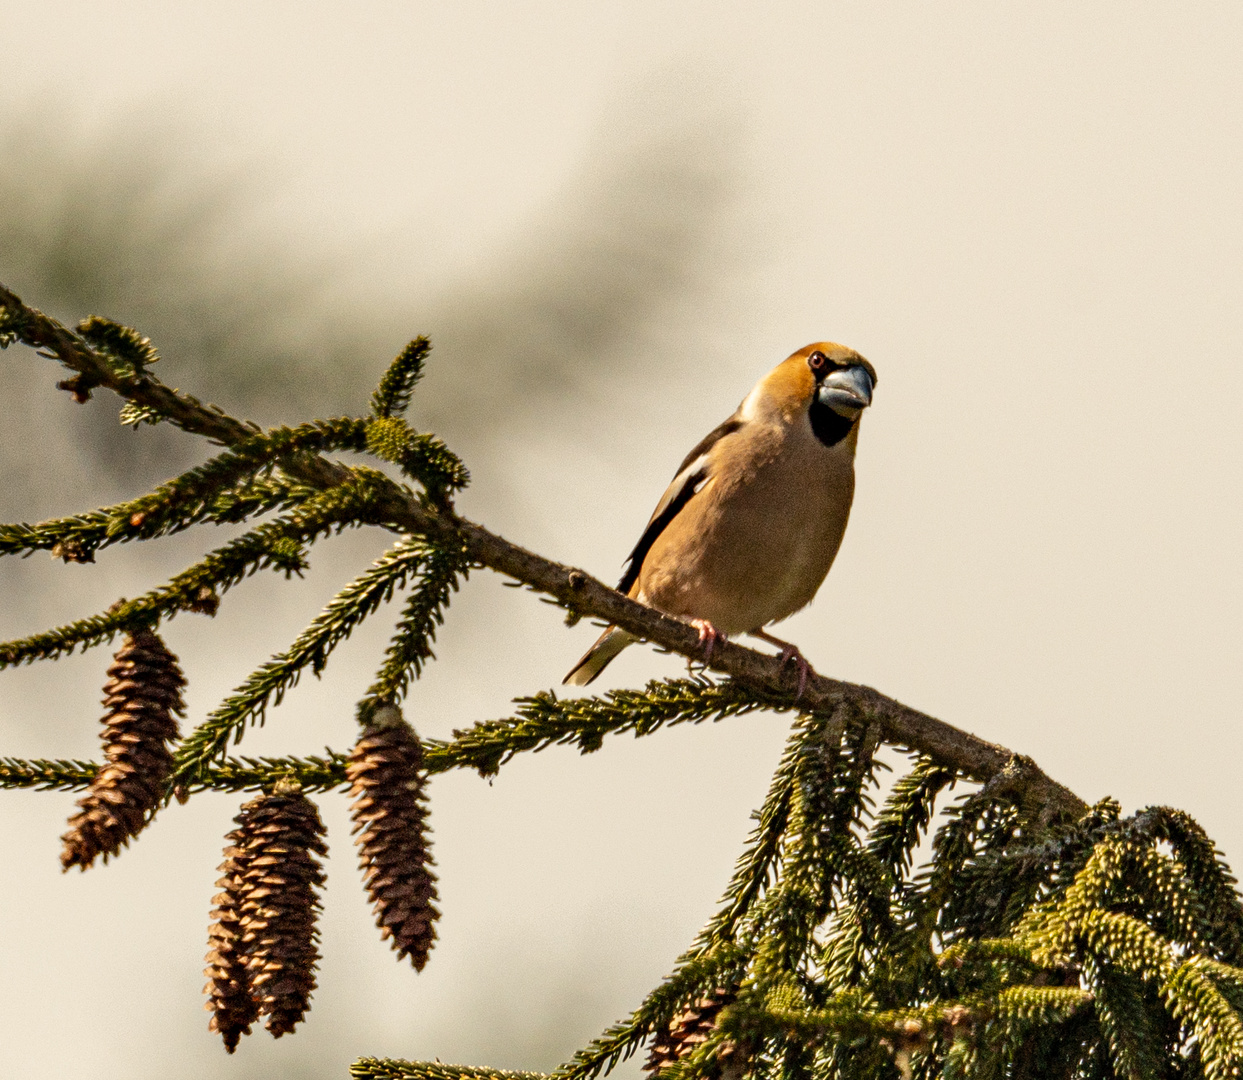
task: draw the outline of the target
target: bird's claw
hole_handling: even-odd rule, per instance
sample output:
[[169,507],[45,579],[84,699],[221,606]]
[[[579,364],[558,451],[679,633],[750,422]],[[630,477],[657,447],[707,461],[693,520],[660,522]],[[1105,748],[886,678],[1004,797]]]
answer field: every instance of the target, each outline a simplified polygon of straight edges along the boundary
[[798,672],[798,688],[794,702],[799,701],[805,692],[809,676],[812,671],[811,665],[803,656],[797,646],[788,644],[783,647],[780,658],[782,668],[792,660],[796,663]]
[[705,663],[710,663],[714,649],[718,641],[727,641],[727,635],[716,628],[711,622],[701,619],[693,619],[689,622],[696,628],[699,640],[699,645],[703,647]]

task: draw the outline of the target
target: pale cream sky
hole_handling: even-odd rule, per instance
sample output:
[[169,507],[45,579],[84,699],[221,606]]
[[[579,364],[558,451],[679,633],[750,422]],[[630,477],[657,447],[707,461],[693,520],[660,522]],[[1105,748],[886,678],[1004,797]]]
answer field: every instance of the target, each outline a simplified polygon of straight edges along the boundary
[[[0,75],[0,110],[56,117],[75,138],[161,131],[183,149],[187,187],[228,170],[252,174],[257,200],[231,227],[236,252],[292,247],[339,269],[341,307],[357,303],[362,371],[378,373],[403,337],[426,331],[439,343],[422,410],[475,470],[462,509],[517,541],[610,578],[684,452],[784,355],[816,338],[843,340],[873,360],[881,379],[861,437],[855,510],[839,560],[815,604],[784,627],[823,673],[862,682],[1028,755],[1085,798],[1183,807],[1243,866],[1237,780],[1243,688],[1243,364],[1243,10],[1227,4],[836,4],[16,3],[0,0],[8,50]],[[307,1024],[279,1043],[254,1034],[230,1060],[206,1029],[200,975],[214,871],[237,800],[214,795],[171,810],[114,865],[61,878],[55,855],[72,796],[1,792],[0,1075],[16,1077],[159,1078],[338,1077],[362,1053],[545,1069],[636,1004],[712,911],[776,761],[786,722],[756,717],[613,744],[586,760],[560,749],[509,765],[491,787],[471,775],[436,778],[432,805],[444,911],[439,948],[417,978],[378,941],[359,890],[341,795],[321,797],[332,849],[320,986]],[[408,714],[428,736],[509,712],[509,699],[556,684],[592,633],[480,572],[457,601]],[[191,678],[191,722],[296,630],[379,541],[339,540],[302,587],[250,582],[213,623],[177,619],[167,634]],[[93,756],[103,653],[0,675],[0,754]],[[189,555],[185,545],[153,567],[119,554],[92,568],[0,561],[4,639],[101,607]],[[306,682],[242,747],[247,752],[310,752],[352,741],[352,710],[392,624],[383,618],[349,644],[323,683]],[[4,495],[6,520],[68,511],[105,496],[58,455],[31,507]],[[38,374],[43,426],[65,422],[51,372],[10,351],[3,386]],[[614,686],[678,672],[674,659],[633,648],[608,670]],[[369,390],[370,374],[324,410],[356,410]],[[165,379],[194,393],[201,377],[184,364]]]

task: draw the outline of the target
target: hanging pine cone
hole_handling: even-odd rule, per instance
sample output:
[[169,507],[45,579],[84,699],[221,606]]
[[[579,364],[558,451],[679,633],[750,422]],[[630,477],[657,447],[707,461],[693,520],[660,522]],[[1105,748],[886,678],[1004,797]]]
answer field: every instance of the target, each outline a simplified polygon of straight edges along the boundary
[[207,1008],[214,1013],[209,1028],[220,1032],[230,1054],[258,1017],[267,1016],[266,1026],[275,1038],[292,1031],[308,1012],[318,954],[315,921],[320,907],[316,891],[325,881],[317,856],[325,856],[324,829],[316,809],[295,781],[280,781],[272,794],[262,795],[243,806],[235,821],[239,828],[230,833],[220,884],[224,891],[216,897],[207,956]]
[[366,731],[353,750],[346,768],[354,798],[352,810],[365,886],[373,902],[382,936],[390,939],[399,956],[409,956],[415,970],[423,969],[436,936],[434,923],[437,918],[435,876],[429,868],[434,862],[429,851],[426,802],[420,740],[395,706],[385,704],[375,709]]
[[275,1038],[292,1031],[310,1007],[310,996],[316,984],[314,974],[319,955],[316,946],[319,934],[315,924],[320,907],[316,890],[324,885],[324,876],[316,855],[326,856],[325,829],[314,805],[303,795],[297,782],[281,781],[272,793],[249,803],[250,815],[242,829],[246,851],[242,873],[242,946],[252,994],[260,1014],[267,1017],[265,1027]]
[[[730,989],[718,988],[712,994],[701,999],[674,1017],[667,1025],[663,1025],[655,1031],[644,1070],[652,1077],[694,1052],[713,1032],[719,1012],[736,999],[736,993]],[[740,1057],[737,1046],[730,1041],[721,1046],[717,1055],[718,1071],[728,1068]]]
[[70,819],[61,859],[65,871],[75,864],[85,870],[101,853],[105,862],[142,829],[162,798],[164,785],[175,764],[168,745],[180,736],[175,716],[185,712],[181,689],[186,684],[176,658],[153,631],[144,629],[130,634],[109,668],[105,691],[102,739],[106,761],[77,805],[81,808]]
[[[243,931],[242,902],[247,863],[246,830],[240,827],[226,836],[231,845],[225,849],[225,859],[219,869],[223,873],[217,884],[223,891],[215,897],[209,934],[206,974],[209,980],[204,990],[210,997],[205,1007],[213,1013],[208,1029],[222,1034],[226,1050],[231,1054],[235,1051],[241,1035],[250,1033],[251,1026],[258,1018],[258,1008],[251,994],[250,981],[241,940]],[[238,825],[245,825],[251,803],[243,809],[237,819]]]

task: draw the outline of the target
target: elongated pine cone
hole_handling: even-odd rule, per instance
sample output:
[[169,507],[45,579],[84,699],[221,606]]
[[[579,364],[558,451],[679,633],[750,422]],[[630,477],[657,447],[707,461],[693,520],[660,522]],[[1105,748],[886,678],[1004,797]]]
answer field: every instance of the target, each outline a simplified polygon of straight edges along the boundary
[[392,939],[392,946],[400,957],[408,955],[415,969],[422,971],[436,937],[434,923],[437,918],[435,876],[429,867],[435,863],[430,854],[421,742],[394,705],[382,705],[375,709],[366,731],[352,752],[346,768],[354,798],[352,813],[365,886],[373,904],[382,937]]
[[325,882],[318,856],[326,855],[325,830],[314,805],[302,795],[297,782],[281,781],[272,794],[263,795],[245,804],[235,820],[238,828],[229,834],[221,886],[209,934],[207,1008],[214,1013],[209,1027],[220,1032],[230,1053],[257,1018],[266,1017],[265,1027],[275,1038],[292,1031],[310,1008],[310,996],[316,985],[318,890]]
[[142,829],[161,800],[165,783],[175,764],[168,744],[176,741],[180,734],[175,716],[185,713],[181,691],[186,683],[175,657],[153,631],[144,629],[130,634],[109,668],[105,692],[102,738],[105,762],[78,804],[80,808],[70,819],[61,856],[63,870],[78,864],[84,871],[101,853],[105,862]]
[[[242,945],[243,925],[242,902],[247,863],[246,833],[242,827],[228,834],[224,861],[219,868],[222,874],[216,885],[223,890],[213,900],[212,922],[209,928],[209,950],[206,957],[208,982],[204,989],[209,999],[205,1007],[213,1013],[208,1029],[221,1033],[227,1051],[232,1055],[242,1034],[250,1034],[251,1025],[259,1018],[258,1006],[252,997],[245,955]],[[236,820],[240,826],[247,817],[246,807]]]
[[[719,1012],[736,999],[735,991],[719,987],[710,995],[706,996],[673,1017],[669,1024],[660,1026],[654,1034],[644,1071],[650,1076],[654,1076],[695,1051],[713,1032]],[[737,1048],[732,1042],[726,1042],[721,1047],[717,1057],[718,1072],[732,1064],[739,1056]]]

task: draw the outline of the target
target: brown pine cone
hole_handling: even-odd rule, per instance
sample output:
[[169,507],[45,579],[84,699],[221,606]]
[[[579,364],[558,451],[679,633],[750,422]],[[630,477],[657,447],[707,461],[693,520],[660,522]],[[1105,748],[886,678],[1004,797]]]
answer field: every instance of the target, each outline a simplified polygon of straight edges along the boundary
[[241,940],[251,993],[267,1029],[275,1038],[292,1031],[308,1010],[315,980],[318,932],[315,923],[320,906],[316,890],[324,885],[324,876],[316,855],[326,856],[325,829],[314,805],[303,795],[297,782],[281,781],[272,794],[259,797],[243,809],[250,812],[241,829],[245,851],[241,875]]
[[354,799],[352,811],[366,890],[372,899],[382,937],[392,939],[392,946],[400,957],[408,955],[415,969],[422,971],[436,937],[434,923],[437,918],[435,876],[429,867],[435,863],[430,855],[421,743],[394,705],[382,705],[374,711],[366,731],[352,752],[346,769]]
[[185,713],[181,691],[186,683],[175,657],[153,631],[144,629],[130,634],[109,668],[105,691],[102,739],[105,761],[85,795],[78,802],[79,810],[70,818],[61,858],[63,870],[78,864],[84,871],[101,853],[105,862],[143,828],[163,796],[164,785],[175,763],[168,745],[180,736],[175,716]]
[[[662,1025],[654,1033],[644,1071],[652,1077],[694,1052],[712,1034],[719,1012],[736,999],[736,992],[726,988],[718,988],[712,994],[701,999],[678,1014],[666,1025]],[[717,1056],[717,1065],[722,1068],[732,1063],[737,1054],[737,1049],[733,1043],[724,1043]]]
[[[241,1035],[250,1033],[251,1026],[258,1018],[258,1007],[251,995],[250,982],[242,946],[242,897],[247,859],[245,828],[240,828],[227,835],[231,845],[225,849],[225,859],[219,869],[223,873],[217,884],[223,891],[215,897],[209,934],[209,950],[206,957],[208,982],[204,989],[210,998],[205,1006],[213,1015],[208,1028],[222,1035],[226,1049],[230,1054],[234,1052]],[[236,822],[244,827],[248,808],[243,809]]]

